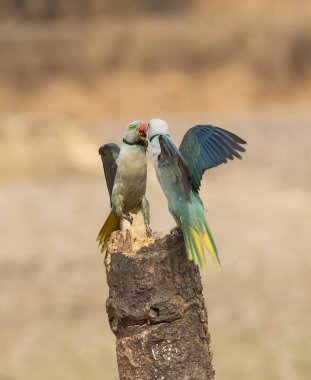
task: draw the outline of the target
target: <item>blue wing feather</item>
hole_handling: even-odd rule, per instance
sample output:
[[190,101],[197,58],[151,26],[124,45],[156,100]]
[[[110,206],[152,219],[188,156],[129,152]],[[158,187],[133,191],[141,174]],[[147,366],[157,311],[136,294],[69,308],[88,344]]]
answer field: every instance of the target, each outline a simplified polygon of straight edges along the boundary
[[196,125],[187,131],[181,143],[179,150],[186,163],[192,178],[192,187],[194,191],[199,192],[202,177],[205,170],[212,168],[235,158],[241,159],[242,157],[239,152],[245,152],[245,148],[242,145],[247,143],[238,136],[221,128],[210,125]]

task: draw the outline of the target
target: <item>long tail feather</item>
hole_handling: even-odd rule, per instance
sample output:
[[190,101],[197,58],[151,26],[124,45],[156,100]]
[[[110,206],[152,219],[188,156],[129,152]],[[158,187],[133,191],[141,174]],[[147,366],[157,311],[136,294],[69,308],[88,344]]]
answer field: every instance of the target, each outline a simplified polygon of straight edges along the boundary
[[206,247],[210,254],[216,266],[216,267],[220,268],[222,266],[221,265],[217,250],[213,237],[209,228],[206,222],[205,223],[204,225],[205,229],[203,235],[203,239]]
[[102,253],[106,250],[111,233],[117,230],[118,230],[120,221],[118,216],[112,209],[109,215],[99,233],[97,239],[99,246],[102,246],[101,251]]
[[194,259],[192,252],[192,246],[190,245],[189,230],[183,227],[183,233],[186,249],[187,255],[189,260],[191,261],[195,260]]
[[191,233],[192,231],[192,236],[194,240],[194,245],[197,255],[197,257],[201,267],[203,267],[203,269],[206,269],[206,264],[204,250],[202,242],[201,237],[198,232],[194,228],[190,227]]
[[205,258],[203,242],[210,254],[215,264],[218,269],[221,265],[215,244],[211,233],[207,224],[204,224],[204,232],[201,234],[193,227],[186,223],[182,223],[182,227],[188,259],[194,262],[195,265],[198,265],[204,269],[206,269],[206,262]]
[[[198,266],[200,265],[200,262],[198,257],[199,253],[197,248],[195,244],[195,240],[194,242],[191,235],[191,231],[190,234],[189,243],[189,247],[191,254],[191,256],[190,261],[194,261],[194,264]],[[189,254],[188,257],[189,259]]]
[[186,223],[182,223],[182,227],[184,238],[187,254],[189,260],[194,262],[194,264],[204,268],[205,269],[206,269],[206,265],[205,261],[204,250],[201,238],[199,234],[193,227]]

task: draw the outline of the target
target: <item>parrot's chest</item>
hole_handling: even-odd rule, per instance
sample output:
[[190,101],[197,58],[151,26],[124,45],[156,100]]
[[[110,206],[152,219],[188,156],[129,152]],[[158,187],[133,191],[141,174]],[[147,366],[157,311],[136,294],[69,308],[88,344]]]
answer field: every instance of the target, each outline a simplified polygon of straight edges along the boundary
[[146,169],[146,165],[145,165],[141,163],[134,163],[130,165],[126,163],[124,166],[122,171],[121,169],[121,177],[124,184],[124,189],[123,191],[127,192],[133,195],[132,193],[136,190],[140,192],[141,190],[142,192],[146,183],[146,177],[147,173]]
[[141,201],[143,196],[145,195],[146,187],[147,167],[145,153],[141,151],[134,151],[130,152],[126,152],[126,154],[120,154],[117,164],[118,166],[115,183],[114,191],[118,193],[123,198],[124,208],[130,210],[138,206]]
[[159,166],[159,161],[155,161],[156,165],[156,171],[158,179],[165,194],[170,204],[174,203],[177,207],[185,202],[185,197],[180,187],[179,183],[181,179],[178,174],[180,174],[175,170],[174,166],[168,165],[169,164]]

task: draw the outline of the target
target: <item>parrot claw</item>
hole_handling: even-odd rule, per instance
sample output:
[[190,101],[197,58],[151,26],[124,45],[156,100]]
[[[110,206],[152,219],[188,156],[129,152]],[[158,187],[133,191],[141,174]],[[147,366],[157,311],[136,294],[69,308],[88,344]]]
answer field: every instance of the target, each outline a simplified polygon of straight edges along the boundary
[[149,225],[146,225],[146,233],[147,237],[152,237],[152,231]]
[[181,228],[179,227],[174,227],[174,228],[170,230],[170,234],[174,234],[172,235],[176,234],[180,234],[181,232]]
[[132,226],[133,218],[133,217],[127,214],[122,214],[121,219],[122,220],[127,220]]

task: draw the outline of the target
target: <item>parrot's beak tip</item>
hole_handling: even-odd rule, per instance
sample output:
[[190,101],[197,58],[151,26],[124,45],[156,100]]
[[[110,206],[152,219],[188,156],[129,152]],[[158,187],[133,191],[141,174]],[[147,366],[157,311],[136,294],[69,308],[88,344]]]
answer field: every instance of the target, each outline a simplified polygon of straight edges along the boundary
[[139,127],[138,130],[140,138],[143,142],[147,139],[147,135],[148,127],[147,123],[143,122]]
[[147,135],[145,131],[141,131],[139,132],[140,138],[142,141],[145,141],[147,137]]

